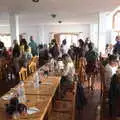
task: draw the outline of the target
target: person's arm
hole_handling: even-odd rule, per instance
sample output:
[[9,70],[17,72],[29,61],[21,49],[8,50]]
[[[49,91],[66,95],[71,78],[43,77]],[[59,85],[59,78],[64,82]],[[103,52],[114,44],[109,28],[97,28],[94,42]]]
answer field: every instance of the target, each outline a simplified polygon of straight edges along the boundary
[[109,88],[112,76],[112,71],[108,68],[106,66],[105,71],[105,87],[108,88]]
[[67,76],[69,71],[69,65],[67,65],[69,64],[65,65],[64,70],[62,74],[63,76]]

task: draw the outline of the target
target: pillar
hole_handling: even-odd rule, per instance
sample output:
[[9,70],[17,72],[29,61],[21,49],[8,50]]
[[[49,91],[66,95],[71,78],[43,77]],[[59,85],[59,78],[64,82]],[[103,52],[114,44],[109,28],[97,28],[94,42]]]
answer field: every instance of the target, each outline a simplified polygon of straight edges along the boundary
[[11,13],[9,15],[9,19],[10,29],[12,44],[13,42],[13,40],[17,40],[19,44],[19,16],[15,14]]

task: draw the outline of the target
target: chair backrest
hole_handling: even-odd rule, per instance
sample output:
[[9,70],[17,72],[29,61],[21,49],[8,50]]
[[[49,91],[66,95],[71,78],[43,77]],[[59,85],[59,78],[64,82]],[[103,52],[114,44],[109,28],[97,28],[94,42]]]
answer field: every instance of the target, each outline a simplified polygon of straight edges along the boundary
[[35,62],[31,62],[31,64],[29,66],[29,73],[32,73],[36,71],[36,63]]
[[27,69],[23,67],[20,69],[19,76],[20,80],[26,80],[27,76]]
[[101,86],[101,95],[103,95],[105,90],[105,68],[102,64],[101,62],[100,67],[100,74]]
[[73,102],[72,115],[72,120],[75,120],[76,108],[76,98],[77,86],[77,82],[74,82],[73,93]]
[[[62,119],[65,119],[65,117],[68,113],[68,115],[72,118],[68,119],[65,120],[75,120],[76,106],[76,98],[77,86],[77,82],[75,81],[71,86],[69,89],[68,87],[69,91],[66,95],[68,95],[69,92],[69,95],[66,99],[66,97],[60,100],[56,100],[55,103],[54,107],[55,107],[53,111],[57,113],[55,113],[54,112],[54,116],[51,117],[54,117],[58,112],[59,114],[63,113],[63,115],[66,115],[62,117],[64,118]],[[59,115],[57,116],[61,117]],[[52,118],[51,120],[53,120]],[[67,107],[64,107],[65,106]]]
[[36,56],[32,57],[32,62],[35,62],[36,63],[38,59],[38,58],[39,57]]
[[83,57],[81,57],[79,61],[79,65],[78,72],[80,79],[81,82],[84,82],[85,80],[86,71],[85,73],[86,70],[86,67],[87,63],[86,59]]
[[2,80],[3,76],[2,68],[0,66],[0,80]]

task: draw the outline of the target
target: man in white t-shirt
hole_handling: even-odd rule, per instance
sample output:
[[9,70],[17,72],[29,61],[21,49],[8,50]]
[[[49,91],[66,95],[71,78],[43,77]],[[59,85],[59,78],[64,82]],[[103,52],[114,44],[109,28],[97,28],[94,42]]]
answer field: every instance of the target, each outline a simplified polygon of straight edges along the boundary
[[65,38],[62,43],[61,48],[62,55],[69,53],[68,52],[68,48],[67,43]]
[[109,58],[109,62],[105,67],[105,82],[106,90],[109,90],[112,76],[116,73],[118,67],[117,62],[117,57],[113,55],[110,55]]

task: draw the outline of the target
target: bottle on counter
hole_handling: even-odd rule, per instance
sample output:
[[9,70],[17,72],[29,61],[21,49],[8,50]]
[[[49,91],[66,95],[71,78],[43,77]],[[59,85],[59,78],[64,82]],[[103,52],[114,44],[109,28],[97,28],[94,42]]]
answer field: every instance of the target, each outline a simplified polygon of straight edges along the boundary
[[25,103],[26,101],[25,91],[24,86],[24,82],[22,81],[20,81],[20,84],[18,88],[17,89],[18,98],[20,103]]
[[34,82],[34,88],[39,88],[40,81],[39,78],[40,80],[38,72],[36,72]]

